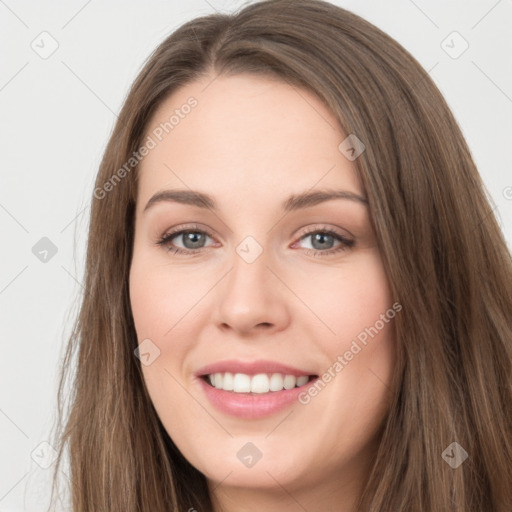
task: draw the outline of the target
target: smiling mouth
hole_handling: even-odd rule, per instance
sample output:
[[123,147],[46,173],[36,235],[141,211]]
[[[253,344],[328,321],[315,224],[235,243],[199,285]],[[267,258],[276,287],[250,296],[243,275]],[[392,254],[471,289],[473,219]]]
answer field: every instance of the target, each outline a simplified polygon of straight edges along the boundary
[[234,393],[253,394],[258,394],[273,393],[297,388],[305,386],[318,377],[318,375],[309,375],[297,376],[279,373],[263,373],[251,375],[240,373],[223,372],[205,375],[200,376],[208,385],[217,389]]

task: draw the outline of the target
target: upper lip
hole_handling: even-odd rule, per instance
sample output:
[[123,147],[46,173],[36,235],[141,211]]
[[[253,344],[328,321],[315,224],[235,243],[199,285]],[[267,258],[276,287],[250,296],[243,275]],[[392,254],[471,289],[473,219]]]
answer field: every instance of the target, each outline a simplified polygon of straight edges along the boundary
[[264,360],[245,361],[235,360],[223,360],[204,366],[197,371],[196,375],[200,377],[211,374],[228,372],[235,373],[241,373],[249,375],[254,375],[262,373],[280,373],[286,375],[302,376],[317,375],[309,370],[305,370],[280,363],[276,361]]

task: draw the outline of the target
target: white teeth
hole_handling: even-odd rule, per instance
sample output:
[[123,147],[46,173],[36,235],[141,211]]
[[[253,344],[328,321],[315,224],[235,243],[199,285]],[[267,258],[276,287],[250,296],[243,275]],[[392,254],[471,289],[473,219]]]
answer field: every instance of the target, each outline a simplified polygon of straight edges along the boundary
[[234,377],[232,373],[228,372],[224,374],[223,387],[224,390],[232,391],[234,388]]
[[265,393],[269,391],[269,377],[265,374],[258,374],[253,376],[251,380],[251,392],[256,393]]
[[286,375],[284,379],[284,388],[287,389],[291,389],[295,387],[296,383],[296,377],[291,375]]
[[270,390],[273,391],[281,391],[283,388],[283,379],[284,381],[282,374],[275,374],[277,373],[273,374],[272,375],[270,379]]
[[251,377],[245,374],[236,373],[234,376],[233,385],[233,391],[238,392],[251,392]]
[[307,376],[301,376],[297,378],[296,386],[301,386],[305,384],[309,381],[309,377]]
[[217,373],[208,375],[209,382],[216,388],[239,393],[267,393],[270,391],[278,391],[292,389],[297,386],[303,386],[309,381],[309,377],[304,375],[299,377],[277,373],[269,374],[262,373],[251,376],[246,374],[225,372],[227,373]]
[[223,374],[221,373],[215,373],[214,376],[214,386],[218,389],[223,389]]

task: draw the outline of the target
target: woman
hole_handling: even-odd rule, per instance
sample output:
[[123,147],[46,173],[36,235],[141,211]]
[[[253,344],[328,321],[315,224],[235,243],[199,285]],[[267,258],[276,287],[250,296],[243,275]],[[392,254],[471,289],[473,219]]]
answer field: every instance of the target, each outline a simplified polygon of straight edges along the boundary
[[257,2],[232,15],[217,14],[188,21],[157,48],[136,79],[122,109],[99,170],[92,205],[83,303],[62,372],[76,352],[77,371],[69,418],[60,434],[60,456],[69,444],[72,502],[74,511],[195,511],[274,510],[507,512],[512,509],[512,331],[511,258],[466,143],[441,94],[415,59],[382,31],[348,11],[318,0]]

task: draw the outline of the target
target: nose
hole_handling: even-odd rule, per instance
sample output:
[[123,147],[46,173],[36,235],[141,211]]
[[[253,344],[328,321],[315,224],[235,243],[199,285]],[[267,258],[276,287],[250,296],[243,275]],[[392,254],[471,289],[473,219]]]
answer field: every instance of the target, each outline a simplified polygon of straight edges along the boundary
[[263,331],[268,334],[281,331],[287,327],[290,321],[289,308],[287,304],[286,288],[276,276],[276,272],[270,268],[268,254],[264,251],[254,261],[249,262],[235,252],[231,269],[225,277],[216,287],[215,308],[213,319],[218,328],[225,331],[232,331],[239,335],[248,335]]

